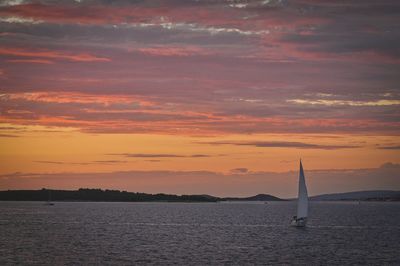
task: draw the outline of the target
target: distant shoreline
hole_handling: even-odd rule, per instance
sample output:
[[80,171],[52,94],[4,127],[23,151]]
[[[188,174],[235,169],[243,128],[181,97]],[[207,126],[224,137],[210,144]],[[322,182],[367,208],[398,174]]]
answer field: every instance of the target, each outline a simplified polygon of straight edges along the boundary
[[[77,190],[55,190],[51,189],[29,190],[12,190],[0,191],[0,201],[40,201],[44,202],[48,201],[61,202],[154,202],[177,203],[181,202],[186,203],[211,202],[261,202],[284,201],[290,201],[296,199],[283,199],[267,194],[260,194],[249,197],[218,197],[207,195],[182,195],[166,194],[162,193],[154,194],[131,192],[115,190],[109,190],[81,188]],[[356,201],[379,202],[383,202],[400,201],[400,191],[359,191],[343,193],[326,194],[309,197],[311,201]]]
[[78,190],[52,190],[48,189],[34,190],[14,190],[0,191],[0,201],[42,201],[87,202],[186,202],[190,203],[201,202],[212,202],[235,201],[282,201],[284,200],[270,195],[260,194],[252,197],[236,198],[228,198],[216,197],[208,195],[178,195],[158,193],[159,194],[152,194],[131,192],[115,190],[90,189],[82,188]]

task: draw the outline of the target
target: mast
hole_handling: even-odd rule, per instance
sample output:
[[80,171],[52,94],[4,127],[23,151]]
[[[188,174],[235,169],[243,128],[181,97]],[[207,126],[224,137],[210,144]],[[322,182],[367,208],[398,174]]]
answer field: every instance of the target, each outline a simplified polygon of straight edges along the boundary
[[308,215],[308,196],[304,173],[301,160],[300,161],[299,181],[298,194],[298,203],[297,214],[297,218],[306,218]]

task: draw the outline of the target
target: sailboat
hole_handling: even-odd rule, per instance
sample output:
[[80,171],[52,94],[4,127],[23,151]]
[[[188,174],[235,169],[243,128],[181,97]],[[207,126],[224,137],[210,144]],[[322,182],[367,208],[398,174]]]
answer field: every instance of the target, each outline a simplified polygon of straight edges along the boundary
[[46,203],[45,204],[45,205],[52,206],[55,204],[52,202],[51,201],[51,190],[48,190],[48,199]]
[[297,215],[292,218],[291,225],[293,225],[291,226],[302,227],[306,226],[308,213],[308,196],[304,173],[302,163],[300,159],[299,181],[298,191],[297,210]]

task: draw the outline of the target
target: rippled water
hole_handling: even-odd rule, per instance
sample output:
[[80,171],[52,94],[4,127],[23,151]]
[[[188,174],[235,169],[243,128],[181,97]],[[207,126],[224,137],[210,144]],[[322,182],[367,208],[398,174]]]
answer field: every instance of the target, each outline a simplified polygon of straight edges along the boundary
[[358,204],[350,202],[329,203],[311,202],[309,224],[306,229],[299,229],[288,226],[291,217],[295,212],[295,202],[247,203],[64,203],[58,202],[53,206],[46,206],[41,202],[0,202],[0,265],[28,264],[33,265],[69,265],[86,264],[138,265],[147,264],[166,265],[170,264],[191,265],[223,264],[246,265],[287,264],[322,265],[378,265],[387,264],[400,265],[400,203],[366,203]]

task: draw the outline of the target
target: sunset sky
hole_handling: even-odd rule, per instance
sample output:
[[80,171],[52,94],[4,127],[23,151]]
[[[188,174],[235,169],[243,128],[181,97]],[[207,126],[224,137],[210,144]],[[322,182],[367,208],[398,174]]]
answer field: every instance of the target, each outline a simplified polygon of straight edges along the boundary
[[222,0],[109,1],[105,0],[46,1],[0,0],[0,190],[49,188],[74,189],[82,187],[115,189],[153,193],[202,194],[241,196],[265,193],[288,198],[297,194],[298,159],[302,158],[310,194],[376,189],[400,189],[400,0],[333,1],[287,0],[230,1]]

